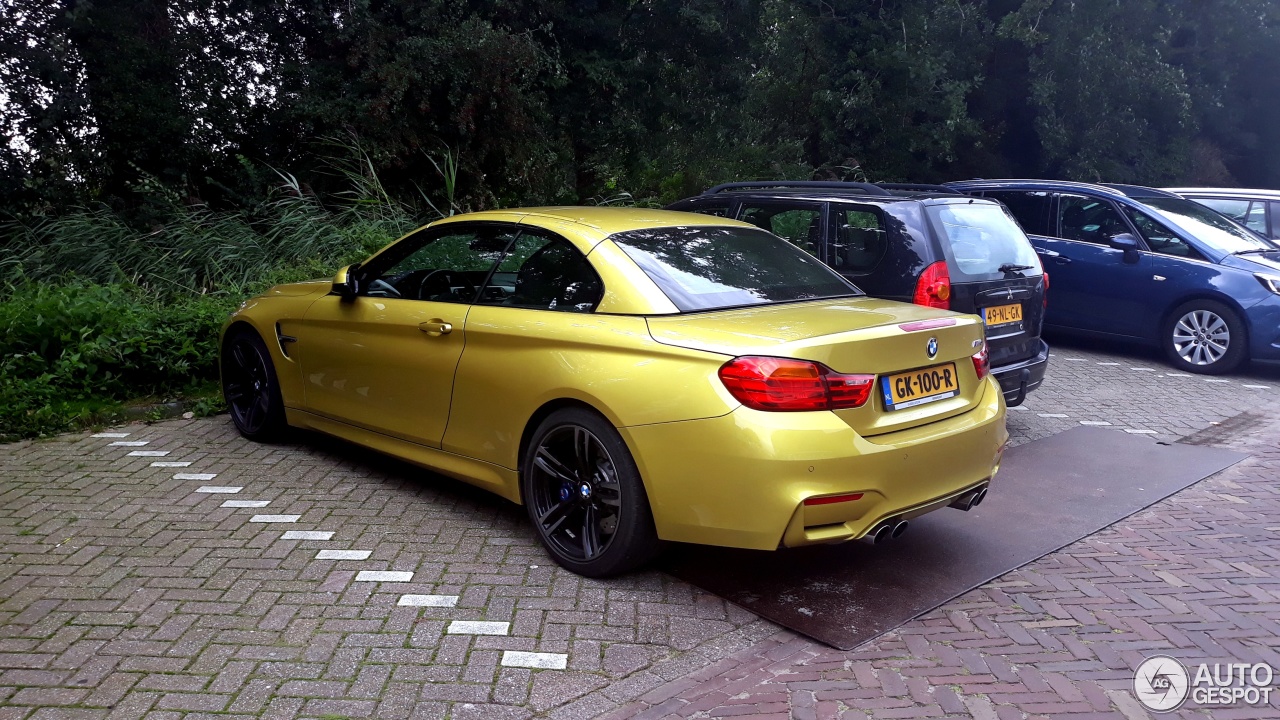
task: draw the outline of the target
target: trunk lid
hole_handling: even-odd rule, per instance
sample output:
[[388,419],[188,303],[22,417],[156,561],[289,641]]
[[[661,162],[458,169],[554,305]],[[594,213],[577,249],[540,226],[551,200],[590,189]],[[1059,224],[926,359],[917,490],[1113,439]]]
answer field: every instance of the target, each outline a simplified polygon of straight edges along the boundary
[[[1011,279],[953,283],[950,304],[955,312],[974,313],[986,320],[988,308],[992,310],[992,323],[986,326],[986,334],[992,370],[1028,360],[1040,353],[1040,340],[1044,310],[1043,275],[1036,274]],[[1017,319],[1012,319],[1010,311],[1016,307]]]
[[[839,373],[876,374],[876,389],[869,401],[860,408],[833,411],[861,435],[870,436],[926,424],[965,412],[978,404],[980,385],[971,358],[980,348],[984,332],[979,318],[887,300],[862,297],[752,307],[673,316],[651,316],[647,320],[651,336],[660,343],[732,356],[756,355],[793,358],[821,363]],[[906,371],[937,367],[948,368],[953,362],[958,388],[956,396],[892,410],[886,400],[884,379]],[[929,357],[930,339],[936,340],[936,356]],[[935,327],[926,321],[945,323]]]

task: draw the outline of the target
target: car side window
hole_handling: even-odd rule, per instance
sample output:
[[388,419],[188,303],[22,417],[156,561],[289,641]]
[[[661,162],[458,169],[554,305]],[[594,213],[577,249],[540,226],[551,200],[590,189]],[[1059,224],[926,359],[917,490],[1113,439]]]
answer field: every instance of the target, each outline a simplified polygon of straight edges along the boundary
[[1125,206],[1124,211],[1146,242],[1151,251],[1160,254],[1191,259],[1204,260],[1203,256],[1174,232],[1161,223],[1145,213]]
[[1271,232],[1270,236],[1274,238],[1280,238],[1280,202],[1273,201],[1269,203],[1269,208]]
[[806,205],[800,206],[776,204],[756,204],[744,203],[739,214],[739,219],[771,232],[816,257],[821,257],[822,240],[821,217],[821,207],[817,205]]
[[1117,234],[1129,232],[1130,228],[1110,202],[1100,199],[1080,196],[1062,195],[1059,200],[1058,221],[1059,228],[1058,237],[1104,245],[1108,244],[1109,238]]
[[682,209],[682,211],[714,216],[721,217],[727,217],[729,212],[729,205],[726,201],[725,203],[710,203]]
[[882,216],[872,208],[856,209],[839,208],[833,215],[837,224],[836,238],[831,250],[828,264],[839,272],[846,275],[866,274],[874,270],[888,252],[887,234]]
[[374,261],[375,265],[366,269],[363,280],[364,296],[441,302],[470,303],[475,301],[481,285],[502,257],[504,251],[516,235],[515,231],[497,226],[427,229],[401,241]]
[[1016,191],[986,191],[983,196],[1000,201],[1005,205],[1027,234],[1046,236],[1055,234],[1050,228],[1051,208],[1051,198],[1048,192]]
[[567,241],[551,233],[525,230],[519,237],[499,264],[484,292],[480,303],[565,312],[592,312],[603,296],[603,283],[586,258]]
[[1266,203],[1262,201],[1252,201],[1245,217],[1243,224],[1247,227],[1267,237],[1268,233],[1266,211]]

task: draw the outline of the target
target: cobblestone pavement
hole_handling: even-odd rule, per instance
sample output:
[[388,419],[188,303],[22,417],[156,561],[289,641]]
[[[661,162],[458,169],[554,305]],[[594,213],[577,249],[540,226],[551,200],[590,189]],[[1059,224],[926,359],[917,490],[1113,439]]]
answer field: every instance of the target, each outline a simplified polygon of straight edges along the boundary
[[[1014,718],[1075,713],[1072,717],[1147,717],[1126,689],[1140,657],[1163,650],[1181,659],[1280,663],[1280,506],[1275,479],[1280,466],[1280,414],[1280,375],[1257,371],[1219,383],[1178,376],[1154,359],[1071,346],[1056,348],[1052,378],[1009,422],[1023,442],[1085,421],[1172,438],[1209,427],[1203,441],[1247,446],[1255,457],[1109,529],[982,587],[852,653],[830,651],[659,572],[608,581],[583,580],[552,565],[532,538],[520,509],[477,490],[320,438],[267,447],[241,440],[225,417],[111,429],[120,437],[79,435],[0,447],[0,719],[182,717],[589,718],[598,716],[937,717]],[[1217,718],[1280,716],[1275,707],[1214,711]],[[1226,422],[1246,409],[1250,423]]]

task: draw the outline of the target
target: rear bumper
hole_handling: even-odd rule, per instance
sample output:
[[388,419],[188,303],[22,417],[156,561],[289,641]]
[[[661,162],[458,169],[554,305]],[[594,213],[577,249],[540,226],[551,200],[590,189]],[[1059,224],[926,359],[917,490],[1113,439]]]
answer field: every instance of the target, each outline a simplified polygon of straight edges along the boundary
[[[988,481],[996,473],[1007,438],[999,386],[988,379],[976,407],[965,413],[915,428],[863,438],[831,412],[773,413],[740,408],[719,418],[620,428],[634,455],[648,494],[659,536],[665,540],[756,549],[838,542],[858,538],[887,517],[911,517],[946,505],[950,500]],[[805,506],[810,497],[861,494],[860,499]]]
[[1036,356],[1025,361],[993,368],[992,373],[999,383],[1007,405],[1012,406],[1021,405],[1026,395],[1041,385],[1048,364],[1049,350],[1047,343],[1040,341],[1040,349]]

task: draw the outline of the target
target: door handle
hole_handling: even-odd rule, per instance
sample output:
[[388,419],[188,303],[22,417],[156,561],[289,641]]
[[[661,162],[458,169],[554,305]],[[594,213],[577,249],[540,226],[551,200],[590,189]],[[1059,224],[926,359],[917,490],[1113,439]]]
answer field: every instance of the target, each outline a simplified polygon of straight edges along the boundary
[[1054,258],[1054,262],[1059,265],[1066,265],[1072,262],[1070,258],[1060,255]]
[[449,334],[452,330],[452,324],[439,319],[435,319],[430,321],[420,323],[418,327],[429,336],[436,337]]

